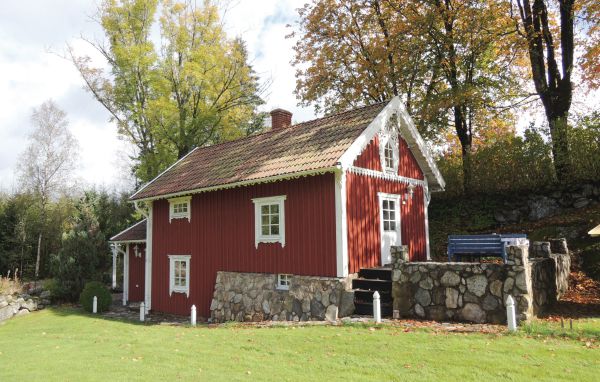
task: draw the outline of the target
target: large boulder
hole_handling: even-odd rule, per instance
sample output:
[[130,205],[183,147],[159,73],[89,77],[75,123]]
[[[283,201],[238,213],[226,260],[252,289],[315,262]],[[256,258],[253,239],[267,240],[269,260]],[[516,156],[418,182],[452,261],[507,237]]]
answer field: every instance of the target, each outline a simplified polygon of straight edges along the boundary
[[474,303],[467,303],[464,308],[460,312],[460,318],[463,320],[478,323],[484,323],[486,315],[479,305]]

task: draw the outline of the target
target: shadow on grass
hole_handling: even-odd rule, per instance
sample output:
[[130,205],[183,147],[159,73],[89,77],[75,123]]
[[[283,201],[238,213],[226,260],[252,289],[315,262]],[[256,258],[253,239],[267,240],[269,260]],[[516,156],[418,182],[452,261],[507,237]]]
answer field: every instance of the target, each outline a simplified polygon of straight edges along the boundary
[[[79,306],[73,305],[61,305],[47,308],[47,310],[52,312],[53,315],[66,317],[69,316],[76,316],[88,318],[99,319],[139,326],[154,326],[158,325],[179,326],[190,326],[188,317],[182,316],[178,316],[158,314],[153,314],[146,316],[148,319],[143,322],[131,315],[124,316],[120,315],[118,311],[112,310],[96,314],[90,313],[84,310]],[[197,326],[208,326],[207,322],[198,321]]]

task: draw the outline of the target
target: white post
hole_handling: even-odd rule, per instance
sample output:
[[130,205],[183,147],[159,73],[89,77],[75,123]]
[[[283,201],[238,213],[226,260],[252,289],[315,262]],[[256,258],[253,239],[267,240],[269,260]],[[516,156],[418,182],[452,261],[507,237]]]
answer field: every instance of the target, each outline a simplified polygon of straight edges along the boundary
[[373,295],[373,313],[374,319],[376,323],[381,323],[381,317],[380,296],[378,292],[379,291],[374,291],[376,292]]
[[92,311],[95,315],[97,312],[97,296],[94,296],[93,299],[93,304]]
[[191,310],[191,326],[196,326],[196,309],[195,305],[192,305]]
[[123,254],[123,302],[122,300],[123,306],[126,306],[129,298],[128,296],[129,288],[129,246],[127,243],[125,246],[125,251]]
[[510,332],[515,332],[517,329],[515,310],[515,303],[513,298],[509,295],[506,300],[506,306],[507,320],[508,328]]
[[112,250],[112,288],[115,289],[117,285],[117,245],[113,243]]
[[143,322],[145,319],[145,306],[144,302],[141,302],[140,305],[139,319]]

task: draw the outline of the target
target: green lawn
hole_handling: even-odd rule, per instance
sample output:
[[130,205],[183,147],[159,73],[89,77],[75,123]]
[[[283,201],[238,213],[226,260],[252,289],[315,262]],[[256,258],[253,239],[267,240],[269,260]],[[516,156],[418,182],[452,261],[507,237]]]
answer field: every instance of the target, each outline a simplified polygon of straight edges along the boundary
[[[386,381],[393,380],[539,380],[565,380],[588,381],[597,380],[600,369],[600,350],[587,348],[583,341],[545,336],[532,338],[525,334],[515,335],[443,334],[428,331],[405,332],[400,327],[385,327],[374,330],[364,326],[326,326],[261,328],[230,325],[217,328],[197,327],[150,326],[92,317],[67,308],[43,311],[10,320],[0,325],[0,381],[56,381],[191,380],[338,380],[343,381],[366,380]],[[586,324],[597,334],[600,327],[600,320],[588,320]],[[531,328],[535,334],[543,331],[538,328]]]

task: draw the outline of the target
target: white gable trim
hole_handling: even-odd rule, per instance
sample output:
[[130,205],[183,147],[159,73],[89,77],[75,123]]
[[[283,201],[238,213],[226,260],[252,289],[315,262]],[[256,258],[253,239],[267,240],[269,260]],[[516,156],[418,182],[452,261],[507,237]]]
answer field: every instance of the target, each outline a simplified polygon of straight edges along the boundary
[[353,164],[355,160],[363,151],[366,147],[380,131],[384,131],[387,121],[395,115],[397,115],[400,134],[407,143],[425,176],[427,178],[432,189],[444,190],[445,182],[425,142],[418,132],[399,97],[397,96],[391,100],[344,153],[340,158],[340,164],[343,169],[349,169]]
[[[166,169],[158,175],[153,179],[144,185],[132,195],[131,195],[130,199],[133,199],[137,194],[141,192],[151,184],[176,165],[185,159],[191,154],[199,148],[197,147],[196,147],[189,152]],[[142,200],[147,200],[145,199],[139,199]]]

